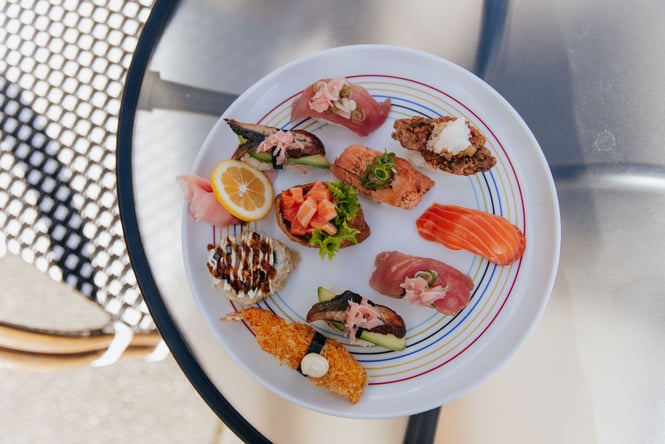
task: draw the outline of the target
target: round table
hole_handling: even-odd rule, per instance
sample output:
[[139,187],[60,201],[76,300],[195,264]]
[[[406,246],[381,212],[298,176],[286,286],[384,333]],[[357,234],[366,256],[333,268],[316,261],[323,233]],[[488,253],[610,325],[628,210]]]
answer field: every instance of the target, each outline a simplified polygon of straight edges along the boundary
[[[355,2],[256,2],[204,0],[156,1],[140,38],[127,79],[119,122],[117,165],[119,203],[124,234],[139,286],[156,324],[181,368],[207,403],[241,439],[251,442],[359,442],[432,442],[442,442],[582,442],[660,441],[665,437],[662,378],[665,373],[663,279],[665,243],[660,227],[665,220],[665,154],[660,141],[665,131],[656,116],[665,114],[656,93],[665,70],[663,62],[647,55],[659,53],[658,42],[664,39],[663,4],[653,1],[625,11],[601,1],[549,2],[535,6],[526,1],[447,2],[417,1],[406,4],[381,1]],[[207,133],[234,98],[261,77],[289,61],[325,48],[358,43],[383,43],[415,48],[446,58],[478,74],[510,101],[530,126],[541,145],[554,175],[561,205],[563,241],[559,273],[550,304],[538,328],[512,360],[497,375],[470,394],[439,409],[408,418],[358,420],[328,416],[303,409],[277,397],[247,376],[224,352],[207,329],[189,291],[181,258],[180,221],[184,201],[174,176],[188,173]]]

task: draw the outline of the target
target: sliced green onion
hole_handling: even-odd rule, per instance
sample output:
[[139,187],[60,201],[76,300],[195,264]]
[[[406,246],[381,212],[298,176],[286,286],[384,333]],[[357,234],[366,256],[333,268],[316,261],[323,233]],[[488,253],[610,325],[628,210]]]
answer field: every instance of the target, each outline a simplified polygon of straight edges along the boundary
[[431,270],[421,270],[416,273],[414,277],[419,277],[427,281],[429,287],[431,287],[434,283],[438,277],[438,273],[435,272]]
[[376,190],[388,188],[394,178],[395,172],[395,153],[386,151],[382,154],[375,157],[372,162],[367,162],[364,175],[361,179],[361,185],[370,190]]

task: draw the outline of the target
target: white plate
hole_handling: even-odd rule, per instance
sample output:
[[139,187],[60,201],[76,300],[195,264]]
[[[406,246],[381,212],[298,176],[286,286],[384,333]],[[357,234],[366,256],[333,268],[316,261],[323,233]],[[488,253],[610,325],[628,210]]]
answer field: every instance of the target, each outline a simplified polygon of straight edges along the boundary
[[[311,384],[298,373],[281,365],[258,347],[251,332],[241,323],[219,322],[219,317],[236,309],[212,287],[206,268],[206,246],[219,238],[220,232],[207,223],[195,223],[185,210],[183,218],[183,247],[185,264],[193,296],[220,345],[249,374],[277,394],[307,408],[333,415],[360,418],[381,418],[407,415],[435,408],[468,392],[500,367],[515,352],[537,323],[550,295],[558,263],[560,239],[559,209],[552,178],[539,145],[519,115],[498,93],[474,75],[452,63],[419,51],[380,45],[360,45],[330,49],[290,63],[259,80],[230,106],[223,117],[291,129],[290,103],[307,86],[320,78],[344,76],[368,89],[379,100],[390,96],[393,106],[387,122],[368,137],[360,138],[343,128],[308,120],[297,126],[316,133],[322,140],[331,161],[348,145],[357,143],[407,156],[407,151],[390,137],[393,120],[418,114],[431,117],[448,114],[463,117],[474,123],[488,138],[488,147],[499,161],[489,173],[467,177],[428,172],[436,184],[417,208],[408,211],[374,203],[360,197],[372,234],[364,243],[340,251],[332,261],[319,259],[317,250],[294,245],[276,226],[273,213],[250,227],[281,240],[299,252],[303,260],[290,277],[286,288],[260,305],[291,321],[303,322],[308,309],[316,302],[316,287],[354,290],[396,310],[407,323],[407,350],[395,353],[381,348],[347,347],[368,371],[370,382],[361,400],[355,406]],[[377,252],[396,249],[405,253],[437,258],[471,275],[475,284],[471,303],[455,318],[377,294],[367,284]],[[522,259],[510,266],[496,266],[470,253],[451,250],[418,237],[414,220],[434,202],[462,205],[502,215],[525,231],[528,246]],[[237,137],[221,118],[207,137],[195,161],[194,172],[206,178],[217,161],[230,157],[237,144]],[[276,190],[318,179],[334,179],[327,170],[310,169],[308,174],[280,172],[275,183]],[[315,326],[329,335],[335,334],[317,322]]]

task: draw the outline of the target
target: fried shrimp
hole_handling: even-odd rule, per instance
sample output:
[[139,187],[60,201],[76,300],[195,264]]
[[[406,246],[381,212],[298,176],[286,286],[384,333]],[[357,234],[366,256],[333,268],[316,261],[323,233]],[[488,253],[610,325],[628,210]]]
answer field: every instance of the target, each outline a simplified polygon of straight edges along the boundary
[[321,377],[306,376],[312,383],[346,399],[354,404],[358,402],[368,382],[368,377],[364,369],[340,343],[331,338],[320,339],[322,335],[318,334],[314,328],[307,324],[299,323],[289,323],[268,310],[252,307],[242,311],[230,313],[222,317],[222,321],[245,321],[255,334],[259,346],[265,351],[276,357],[281,363],[295,370],[299,370],[302,359],[314,349],[321,348],[316,352],[328,361],[328,372]]

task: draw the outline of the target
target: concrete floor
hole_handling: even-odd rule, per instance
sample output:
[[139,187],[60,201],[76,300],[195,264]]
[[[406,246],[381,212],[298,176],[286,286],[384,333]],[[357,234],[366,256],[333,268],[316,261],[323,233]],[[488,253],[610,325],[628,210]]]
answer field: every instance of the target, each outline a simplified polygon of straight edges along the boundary
[[[148,442],[173,443],[203,443],[226,444],[240,442],[223,425],[196,392],[170,354],[166,359],[156,362],[149,362],[142,357],[125,358],[110,366],[94,368],[88,365],[56,370],[40,371],[13,369],[0,364],[0,442],[13,444],[45,442],[54,443],[144,443]],[[104,323],[106,316],[96,305],[76,295],[66,285],[55,282],[19,258],[8,254],[0,258],[0,319],[24,325],[67,329],[91,327]]]

